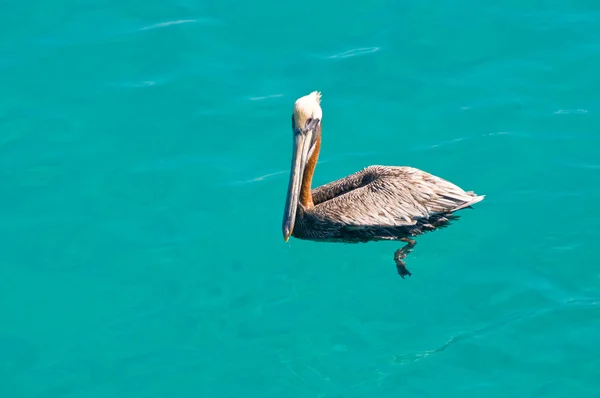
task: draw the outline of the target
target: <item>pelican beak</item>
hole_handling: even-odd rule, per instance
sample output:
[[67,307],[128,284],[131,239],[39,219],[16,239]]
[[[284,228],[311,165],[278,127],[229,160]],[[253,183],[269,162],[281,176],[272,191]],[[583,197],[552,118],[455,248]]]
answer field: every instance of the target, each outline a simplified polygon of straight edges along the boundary
[[302,131],[296,130],[294,136],[293,154],[287,194],[283,222],[283,232],[284,240],[286,243],[294,230],[296,214],[304,171],[307,163],[313,136],[313,130],[309,128]]

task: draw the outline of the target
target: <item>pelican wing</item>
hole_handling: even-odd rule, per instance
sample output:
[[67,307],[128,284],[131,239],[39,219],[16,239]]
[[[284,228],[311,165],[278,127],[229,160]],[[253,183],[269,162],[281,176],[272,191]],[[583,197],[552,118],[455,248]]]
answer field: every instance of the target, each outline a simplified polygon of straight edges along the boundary
[[419,220],[427,219],[433,215],[447,213],[462,209],[482,200],[484,196],[478,196],[436,176],[411,167],[370,166],[352,175],[317,188],[312,192],[315,205],[312,213],[325,221],[348,226],[371,226],[394,227],[415,225]]

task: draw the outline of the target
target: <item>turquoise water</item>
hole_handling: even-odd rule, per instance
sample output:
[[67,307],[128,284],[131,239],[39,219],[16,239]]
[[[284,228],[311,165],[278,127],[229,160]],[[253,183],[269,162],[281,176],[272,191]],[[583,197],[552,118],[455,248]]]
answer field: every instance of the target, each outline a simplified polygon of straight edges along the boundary
[[[598,245],[600,186],[600,6],[597,1],[413,2],[370,1],[353,6],[344,2],[209,2],[21,1],[0,1],[0,338],[0,397],[337,397],[598,397],[600,393],[600,279]],[[392,258],[396,243],[345,245],[282,240],[281,224],[292,146],[290,120],[293,101],[315,89],[323,91],[323,146],[314,181],[317,186],[373,164],[409,165],[421,168],[488,196],[449,228],[422,236],[406,262],[413,278],[399,279]]]

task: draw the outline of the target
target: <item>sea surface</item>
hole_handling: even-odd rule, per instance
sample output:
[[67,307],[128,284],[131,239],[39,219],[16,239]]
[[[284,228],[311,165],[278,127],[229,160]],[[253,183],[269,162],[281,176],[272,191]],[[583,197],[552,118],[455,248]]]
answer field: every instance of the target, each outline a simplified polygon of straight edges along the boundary
[[[415,1],[221,1],[0,0],[0,394],[1,398],[184,397],[346,398],[361,397],[600,397],[600,4],[597,0]],[[393,263],[394,242],[346,245],[283,239],[281,225],[292,150],[291,114],[294,100],[314,90],[322,91],[323,143],[313,185],[324,184],[373,164],[415,166],[487,196],[450,227],[421,236],[406,262],[413,277],[400,279]]]

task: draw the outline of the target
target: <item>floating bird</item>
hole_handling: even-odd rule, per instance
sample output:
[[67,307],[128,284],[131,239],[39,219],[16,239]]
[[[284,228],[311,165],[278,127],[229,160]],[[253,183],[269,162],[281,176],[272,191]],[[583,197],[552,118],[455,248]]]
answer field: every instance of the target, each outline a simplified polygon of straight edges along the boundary
[[412,237],[447,226],[459,217],[453,213],[483,200],[485,196],[465,191],[456,185],[436,176],[412,167],[388,166],[373,165],[346,177],[312,189],[311,184],[320,150],[322,125],[321,93],[315,91],[296,100],[292,115],[293,151],[290,175],[282,227],[285,242],[292,236],[303,240],[351,243],[388,240],[406,242],[405,246],[395,251],[394,256],[398,274],[403,278],[412,275],[406,267],[404,260],[417,243]]

